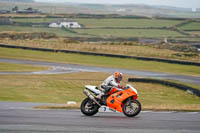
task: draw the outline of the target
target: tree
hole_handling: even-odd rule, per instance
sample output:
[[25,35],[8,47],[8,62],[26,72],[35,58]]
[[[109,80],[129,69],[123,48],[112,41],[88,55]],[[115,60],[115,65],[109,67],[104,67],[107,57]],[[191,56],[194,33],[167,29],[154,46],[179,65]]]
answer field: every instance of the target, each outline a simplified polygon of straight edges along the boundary
[[34,9],[30,7],[25,10],[33,11],[32,10]]
[[12,11],[17,11],[18,10],[18,6],[14,6],[16,7],[12,8]]

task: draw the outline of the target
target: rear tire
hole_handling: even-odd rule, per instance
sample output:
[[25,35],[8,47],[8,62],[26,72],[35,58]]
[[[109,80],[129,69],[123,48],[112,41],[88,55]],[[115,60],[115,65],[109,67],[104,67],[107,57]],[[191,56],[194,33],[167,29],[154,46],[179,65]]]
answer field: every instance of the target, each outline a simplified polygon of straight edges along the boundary
[[95,115],[98,111],[99,107],[96,103],[95,105],[94,103],[91,99],[87,98],[83,100],[81,104],[81,112],[85,115],[90,116]]
[[139,114],[141,110],[141,103],[137,100],[130,100],[132,101],[128,100],[123,104],[123,112],[126,116],[131,117],[133,117]]

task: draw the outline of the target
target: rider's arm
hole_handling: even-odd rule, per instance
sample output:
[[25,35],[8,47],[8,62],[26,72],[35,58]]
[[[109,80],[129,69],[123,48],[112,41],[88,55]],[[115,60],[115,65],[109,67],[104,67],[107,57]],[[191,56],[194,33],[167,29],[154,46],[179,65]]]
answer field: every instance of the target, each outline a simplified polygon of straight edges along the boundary
[[112,86],[118,88],[116,89],[120,88],[118,89],[123,89],[123,87],[119,84],[116,82],[112,80],[111,82],[110,82]]
[[112,80],[111,80],[110,84],[114,87],[116,87],[121,86],[119,84]]

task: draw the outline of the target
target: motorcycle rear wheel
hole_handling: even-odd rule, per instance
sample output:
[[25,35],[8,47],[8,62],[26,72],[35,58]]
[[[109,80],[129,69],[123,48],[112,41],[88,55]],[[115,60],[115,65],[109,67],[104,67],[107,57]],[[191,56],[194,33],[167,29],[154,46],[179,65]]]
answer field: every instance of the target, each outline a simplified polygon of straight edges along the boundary
[[127,100],[123,105],[123,112],[126,116],[130,117],[134,117],[140,113],[141,109],[141,103],[137,100]]
[[85,115],[90,116],[95,115],[98,111],[99,107],[96,103],[95,105],[94,102],[89,98],[87,98],[83,100],[81,104],[81,105],[80,109],[81,107],[81,112]]

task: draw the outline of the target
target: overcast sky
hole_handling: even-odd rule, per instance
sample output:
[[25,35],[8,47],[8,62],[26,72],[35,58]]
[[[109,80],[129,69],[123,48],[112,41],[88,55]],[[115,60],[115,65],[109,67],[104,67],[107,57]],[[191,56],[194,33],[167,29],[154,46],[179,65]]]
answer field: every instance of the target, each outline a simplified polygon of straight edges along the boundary
[[93,3],[106,4],[104,3],[111,4],[140,4],[157,5],[174,6],[178,7],[195,8],[200,8],[200,0],[36,0],[34,1],[45,2],[66,2],[83,3]]

